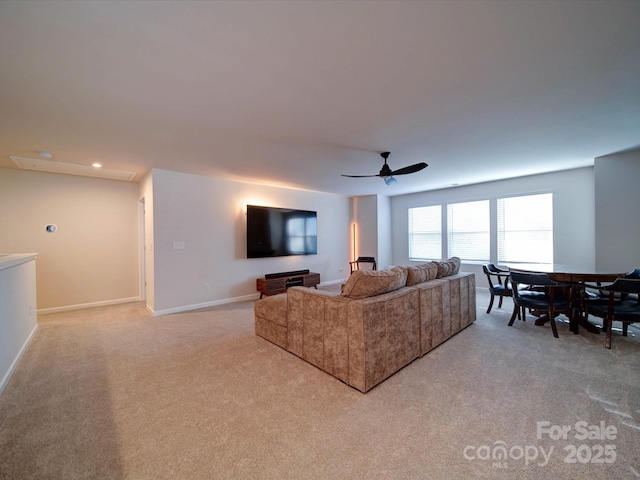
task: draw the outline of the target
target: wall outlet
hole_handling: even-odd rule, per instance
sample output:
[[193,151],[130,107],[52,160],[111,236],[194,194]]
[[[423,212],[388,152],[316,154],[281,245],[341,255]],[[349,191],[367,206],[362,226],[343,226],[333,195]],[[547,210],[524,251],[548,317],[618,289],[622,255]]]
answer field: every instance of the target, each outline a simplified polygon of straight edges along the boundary
[[211,286],[210,282],[206,281],[205,280],[204,286],[205,290],[209,291],[211,290]]
[[173,242],[173,249],[179,250],[184,249],[185,249],[185,242],[181,241],[177,241]]

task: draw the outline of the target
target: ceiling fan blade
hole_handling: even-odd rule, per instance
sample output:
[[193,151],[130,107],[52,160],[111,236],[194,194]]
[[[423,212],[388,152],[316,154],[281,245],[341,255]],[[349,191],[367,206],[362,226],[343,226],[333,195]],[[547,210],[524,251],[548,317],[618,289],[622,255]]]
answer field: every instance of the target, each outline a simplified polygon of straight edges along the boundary
[[373,177],[377,177],[380,175],[349,175],[341,174],[341,176],[353,178],[360,178]]
[[382,177],[388,185],[396,183],[396,179],[390,178],[394,175],[401,175],[415,173],[429,166],[426,163],[422,162],[393,171],[391,169],[386,162],[391,152],[381,152],[380,156],[384,159],[384,163],[378,175],[348,175],[342,174],[341,176],[353,178]]
[[405,167],[391,172],[390,175],[401,175],[415,173],[427,167],[429,165],[423,162],[420,162],[420,163]]

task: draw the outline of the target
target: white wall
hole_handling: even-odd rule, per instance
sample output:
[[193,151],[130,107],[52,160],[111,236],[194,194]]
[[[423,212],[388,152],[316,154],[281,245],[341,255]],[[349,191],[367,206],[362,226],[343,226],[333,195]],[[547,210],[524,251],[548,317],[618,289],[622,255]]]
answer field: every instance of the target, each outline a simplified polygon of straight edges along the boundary
[[[369,195],[350,198],[351,220],[351,242],[350,257],[353,261],[360,256],[375,257],[379,269],[388,268],[391,264],[391,219],[390,198],[382,195]],[[355,224],[355,240],[353,229]],[[354,254],[354,240],[355,242],[355,257]]]
[[[391,197],[392,237],[392,263],[399,265],[412,263],[408,255],[408,220],[407,209],[412,207],[488,199],[495,203],[497,196],[502,196],[548,192],[554,192],[554,263],[595,267],[595,249],[594,170],[590,167],[498,181],[401,196]],[[464,264],[463,270],[482,274],[481,266]],[[492,238],[492,252],[496,251],[494,234]],[[491,262],[497,263],[494,257]]]
[[[306,269],[320,273],[322,283],[340,282],[348,275],[349,249],[349,200],[346,196],[272,187],[153,169],[152,173],[153,191],[153,229],[154,303],[149,307],[157,314],[166,313],[256,296],[256,279],[268,273]],[[246,259],[246,227],[245,208],[247,204],[315,210],[318,214],[318,255]],[[184,250],[173,249],[174,242],[185,242]]]
[[[0,168],[0,225],[4,226],[0,240],[0,253],[38,253],[37,270],[37,305],[39,310],[51,310],[92,306],[129,300],[139,299],[138,200],[138,185],[134,183],[94,178]],[[46,224],[56,224],[58,228],[55,233],[46,233]]]
[[596,223],[596,268],[603,270],[629,271],[640,267],[640,149],[604,156],[595,159],[595,201]]
[[0,395],[8,382],[22,354],[26,349],[37,328],[36,305],[36,263],[34,255],[25,255],[21,258],[13,259],[17,256],[0,257]]
[[378,240],[377,261],[380,269],[388,269],[392,264],[392,256],[391,201],[390,197],[381,195],[377,195],[378,222],[377,223],[377,234]]

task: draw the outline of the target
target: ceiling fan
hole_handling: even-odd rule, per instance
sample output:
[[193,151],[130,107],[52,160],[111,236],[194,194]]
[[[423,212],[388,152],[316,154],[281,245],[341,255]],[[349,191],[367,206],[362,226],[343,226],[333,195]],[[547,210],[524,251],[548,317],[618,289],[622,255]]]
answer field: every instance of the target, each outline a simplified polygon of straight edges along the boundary
[[379,154],[384,160],[384,164],[378,174],[374,175],[342,175],[342,176],[354,178],[375,177],[379,177],[383,178],[386,184],[390,186],[398,182],[393,176],[396,175],[401,175],[415,173],[427,167],[429,165],[423,162],[422,162],[395,170],[392,171],[386,162],[391,152],[383,152]]

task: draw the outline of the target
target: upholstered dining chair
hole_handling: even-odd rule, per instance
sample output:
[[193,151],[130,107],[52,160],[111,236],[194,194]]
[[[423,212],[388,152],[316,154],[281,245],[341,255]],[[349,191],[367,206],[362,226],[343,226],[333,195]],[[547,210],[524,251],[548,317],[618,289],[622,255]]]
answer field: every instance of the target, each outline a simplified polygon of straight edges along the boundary
[[496,265],[490,263],[490,264],[483,265],[483,271],[488,279],[489,291],[491,295],[489,305],[486,313],[490,313],[496,296],[499,297],[498,309],[502,307],[503,298],[512,296],[511,290],[508,285],[509,275],[509,271],[495,266]]
[[631,271],[625,275],[625,278],[630,279],[640,279],[640,268],[639,268]]
[[622,335],[627,337],[628,329],[628,325],[632,323],[640,322],[640,278],[639,271],[635,270],[624,277],[618,278],[610,285],[603,288],[604,292],[608,293],[607,302],[603,301],[585,302],[587,313],[601,318],[605,321],[603,327],[606,331],[605,344],[605,348],[611,349],[613,322],[616,321],[622,322]]
[[376,271],[377,267],[375,257],[359,257],[354,261],[350,262],[350,274],[357,270],[361,270],[361,264],[371,264],[371,269]]
[[514,305],[514,309],[508,325],[512,326],[518,314],[522,311],[522,319],[526,321],[525,312],[527,308],[533,311],[540,311],[545,312],[551,325],[552,331],[555,338],[558,338],[557,327],[555,320],[555,316],[559,313],[568,313],[570,308],[570,302],[561,293],[565,285],[551,280],[546,273],[536,273],[522,272],[511,270],[510,275],[511,288]]

